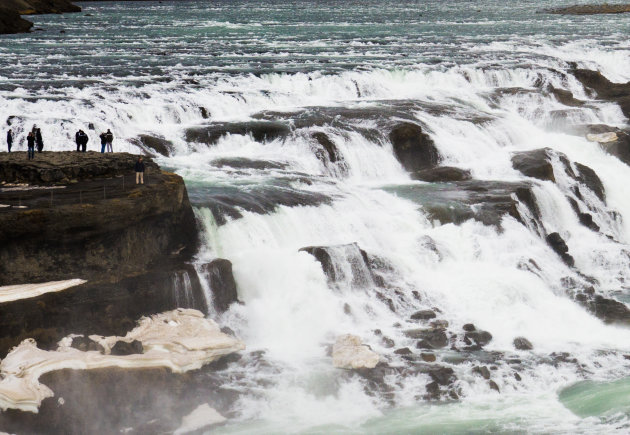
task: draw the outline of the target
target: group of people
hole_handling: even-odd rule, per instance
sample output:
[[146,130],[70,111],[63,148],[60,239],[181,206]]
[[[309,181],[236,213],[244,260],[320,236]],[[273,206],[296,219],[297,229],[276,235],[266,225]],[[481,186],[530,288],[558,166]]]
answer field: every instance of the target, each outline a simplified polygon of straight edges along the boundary
[[[44,146],[41,129],[35,126],[32,129],[28,134],[26,140],[29,160],[34,159],[35,147],[40,154],[43,150]],[[108,128],[107,132],[100,133],[101,147],[101,153],[103,153],[107,150],[109,152],[113,152],[113,143],[114,137],[112,132]],[[83,130],[79,130],[75,135],[75,140],[77,148],[77,152],[86,152],[89,139],[88,135]],[[14,142],[14,134],[12,129],[9,129],[7,133],[7,140],[8,152],[11,152]]]

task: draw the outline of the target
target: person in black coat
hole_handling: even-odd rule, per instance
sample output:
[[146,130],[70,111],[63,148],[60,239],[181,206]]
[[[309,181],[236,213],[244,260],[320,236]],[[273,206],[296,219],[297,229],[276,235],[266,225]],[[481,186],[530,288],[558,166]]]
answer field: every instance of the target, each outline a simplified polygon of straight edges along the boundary
[[35,144],[36,140],[35,136],[32,131],[28,134],[27,138],[28,158],[29,160],[34,159],[35,149]]
[[8,152],[11,152],[13,141],[13,133],[11,129],[9,129],[7,133],[7,138]]
[[43,140],[41,133],[41,129],[39,128],[37,128],[35,136],[37,147],[38,153],[41,153],[43,149],[44,145]]
[[107,140],[106,133],[104,132],[100,134],[101,146],[101,153],[104,153],[106,148]]
[[75,141],[77,149],[75,150],[78,152],[80,151],[81,143],[81,134],[82,130],[78,130],[75,135]]
[[87,142],[88,144],[89,139],[88,135],[82,130],[81,131],[81,150],[82,152],[86,152]]
[[139,157],[134,167],[136,174],[136,184],[144,184],[143,177],[144,172],[145,170],[145,166],[142,157]]

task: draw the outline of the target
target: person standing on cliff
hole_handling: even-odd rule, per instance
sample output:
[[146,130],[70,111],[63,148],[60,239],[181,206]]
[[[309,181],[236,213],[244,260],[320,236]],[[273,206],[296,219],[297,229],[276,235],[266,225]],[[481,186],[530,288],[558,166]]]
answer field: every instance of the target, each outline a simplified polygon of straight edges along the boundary
[[27,138],[28,158],[29,160],[34,159],[35,149],[35,143],[36,139],[35,136],[32,131],[28,134]]
[[75,150],[78,152],[80,151],[81,143],[81,131],[83,130],[78,130],[75,135],[75,141],[77,149]]
[[113,136],[112,132],[108,128],[106,135],[107,152],[113,152],[113,145],[112,147],[114,137]]
[[39,129],[38,127],[35,134],[35,135],[37,146],[38,153],[41,153],[43,149],[44,145],[40,127]]
[[104,132],[100,134],[99,137],[101,141],[101,153],[104,153],[105,151],[106,146],[107,142],[106,133]]
[[139,157],[134,167],[136,175],[136,185],[139,184],[144,184],[143,177],[144,172],[145,170],[145,166],[142,157]]
[[85,153],[86,152],[87,144],[89,140],[89,138],[87,134],[81,130],[82,134],[81,151]]
[[8,152],[10,153],[12,148],[13,140],[13,133],[11,129],[9,129],[7,133],[7,138]]

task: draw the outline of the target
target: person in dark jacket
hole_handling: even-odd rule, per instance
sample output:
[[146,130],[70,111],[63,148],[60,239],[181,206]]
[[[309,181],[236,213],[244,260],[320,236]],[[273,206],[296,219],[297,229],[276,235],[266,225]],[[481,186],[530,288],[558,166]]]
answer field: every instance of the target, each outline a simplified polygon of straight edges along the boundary
[[13,133],[11,129],[9,129],[7,133],[7,138],[8,152],[11,152],[13,141]]
[[84,152],[86,152],[87,142],[88,144],[89,139],[88,135],[82,130],[80,130],[79,143],[81,147],[81,151]]
[[77,149],[75,150],[78,152],[80,151],[81,143],[81,131],[83,130],[78,130],[75,135],[75,141]]
[[101,153],[104,153],[105,151],[106,146],[107,142],[106,133],[104,132],[100,134],[101,146]]
[[114,138],[112,133],[109,128],[106,133],[106,137],[107,151],[109,152],[113,152],[113,140]]
[[139,184],[144,184],[143,177],[144,172],[145,170],[145,166],[142,157],[139,157],[134,167],[136,174],[136,185]]
[[27,138],[28,158],[29,160],[34,159],[35,149],[35,144],[36,140],[35,136],[32,131],[28,134]]
[[44,145],[40,127],[39,129],[38,127],[35,134],[35,135],[38,153],[41,153],[43,149]]

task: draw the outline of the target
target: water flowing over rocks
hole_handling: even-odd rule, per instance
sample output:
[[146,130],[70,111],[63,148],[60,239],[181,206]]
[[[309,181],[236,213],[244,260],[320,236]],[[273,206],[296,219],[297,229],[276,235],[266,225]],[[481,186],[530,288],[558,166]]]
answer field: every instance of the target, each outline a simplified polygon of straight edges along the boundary
[[186,130],[185,138],[187,142],[201,143],[209,145],[213,145],[221,138],[226,135],[251,135],[254,140],[260,142],[271,141],[275,139],[286,137],[291,131],[288,125],[280,122],[262,121],[250,121],[252,122],[230,123],[220,123],[207,126],[193,127]]
[[338,368],[347,369],[356,369],[365,368],[372,369],[377,365],[380,359],[379,355],[369,349],[369,347],[363,344],[360,337],[348,334],[338,337],[333,347],[332,355],[333,361],[333,365]]
[[429,136],[425,134],[419,125],[410,123],[403,123],[394,127],[389,134],[389,138],[392,144],[396,157],[407,171],[414,172],[428,169],[437,165],[439,161],[439,154],[435,145]]
[[236,284],[232,271],[232,264],[229,260],[223,259],[216,259],[211,262],[201,266],[202,275],[206,278],[212,292],[212,301],[215,309],[220,313],[225,312],[232,303],[238,302],[238,296]]
[[572,72],[577,79],[587,88],[591,90],[598,98],[615,102],[619,105],[622,111],[626,117],[630,118],[630,82],[624,83],[613,83],[598,71],[575,68]]

